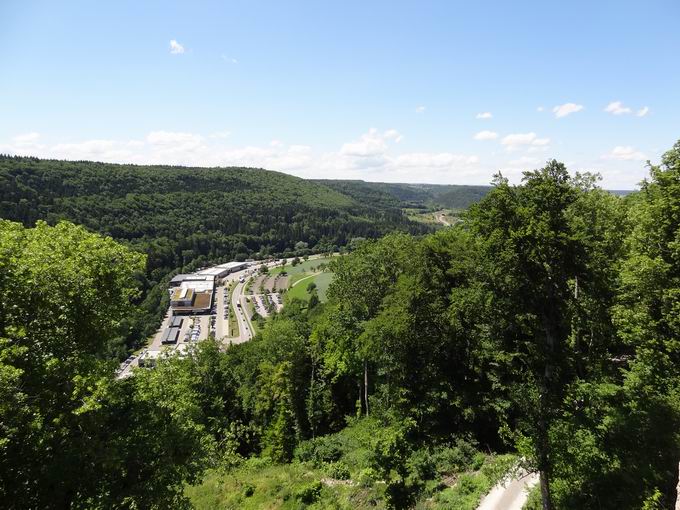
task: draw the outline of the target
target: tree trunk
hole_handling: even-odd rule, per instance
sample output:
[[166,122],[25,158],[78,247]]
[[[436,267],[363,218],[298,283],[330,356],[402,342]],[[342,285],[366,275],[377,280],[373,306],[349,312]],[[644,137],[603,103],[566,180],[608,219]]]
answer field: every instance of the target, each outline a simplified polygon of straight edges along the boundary
[[363,393],[361,377],[358,381],[358,386],[359,396],[358,401],[359,405],[358,412],[359,418],[362,414],[363,408],[362,409],[363,397]]
[[364,360],[364,397],[366,413],[366,416],[369,416],[369,412],[368,391],[368,373],[367,362],[368,361]]
[[542,497],[542,510],[552,510],[553,508],[551,496],[549,477],[545,471],[541,470],[539,473],[541,495]]
[[677,488],[677,497],[675,506],[675,510],[680,510],[680,462],[679,464],[679,468],[678,472],[679,474],[679,478]]
[[556,339],[550,319],[544,315],[545,349],[545,364],[543,378],[540,389],[538,435],[538,463],[543,510],[552,510],[553,508],[550,486],[550,453],[548,416],[550,411],[552,386],[553,386],[552,380],[554,371],[553,361]]
[[316,423],[315,408],[316,404],[315,399],[316,397],[314,389],[315,383],[315,364],[312,360],[312,365],[310,381],[310,391],[309,393],[311,397],[311,410],[308,411],[311,430],[312,436],[312,440],[315,436],[316,428]]

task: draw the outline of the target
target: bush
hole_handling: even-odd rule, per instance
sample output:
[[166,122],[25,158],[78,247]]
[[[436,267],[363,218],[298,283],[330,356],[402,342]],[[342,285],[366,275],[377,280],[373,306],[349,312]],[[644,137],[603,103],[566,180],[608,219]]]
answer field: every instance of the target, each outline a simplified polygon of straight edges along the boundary
[[319,481],[315,481],[305,485],[298,490],[295,495],[296,499],[306,504],[311,504],[317,501],[321,494],[322,485]]
[[342,445],[336,436],[325,436],[302,442],[295,451],[295,457],[300,461],[313,463],[317,468],[326,463],[331,463],[336,462],[342,457]]
[[[474,457],[478,454],[473,443],[462,438],[458,438],[453,446],[443,446],[436,449],[432,454],[432,460],[435,464],[437,473],[441,475],[464,471],[472,468],[473,465],[478,466],[473,469],[478,469],[480,465],[479,460]],[[483,455],[481,459],[483,463]]]
[[484,464],[485,460],[485,456],[482,452],[477,452],[473,457],[471,466],[473,470],[477,470],[481,468]]
[[243,490],[243,494],[246,498],[250,497],[254,494],[255,490],[254,486],[250,484],[245,484]]
[[361,470],[357,478],[358,484],[362,487],[366,488],[372,486],[373,483],[379,479],[377,472],[372,468],[366,468]]
[[340,480],[346,480],[350,479],[351,474],[349,468],[346,464],[341,461],[330,464],[327,472],[328,476],[335,479]]

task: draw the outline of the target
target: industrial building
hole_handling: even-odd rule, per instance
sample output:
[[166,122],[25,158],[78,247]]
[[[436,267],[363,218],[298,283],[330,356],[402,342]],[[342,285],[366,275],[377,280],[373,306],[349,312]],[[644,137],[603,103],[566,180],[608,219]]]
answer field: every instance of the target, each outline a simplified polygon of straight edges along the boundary
[[206,274],[190,273],[192,274],[179,274],[172,278],[169,284],[171,288],[179,287],[186,283],[191,287],[195,288],[196,286],[205,285],[210,285],[214,284],[215,276]]
[[161,344],[175,344],[178,342],[180,333],[180,328],[174,327],[170,327],[165,329],[162,335],[161,340]]
[[250,265],[246,262],[230,262],[222,264],[216,266],[199,271],[195,274],[198,275],[212,276],[215,278],[222,278],[234,272],[247,268]]
[[187,287],[180,287],[175,289],[172,293],[170,302],[173,308],[182,307],[191,307],[193,304],[195,296],[195,292],[193,288]]
[[188,275],[177,275],[176,282],[180,285],[171,285],[170,292],[170,304],[174,315],[181,315],[209,313],[212,307],[215,284],[215,276],[190,274]]

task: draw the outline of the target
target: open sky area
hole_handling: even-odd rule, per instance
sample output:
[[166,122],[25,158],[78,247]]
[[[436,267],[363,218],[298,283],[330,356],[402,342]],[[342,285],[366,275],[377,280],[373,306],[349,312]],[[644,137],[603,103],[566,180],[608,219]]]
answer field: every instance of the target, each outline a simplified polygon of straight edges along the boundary
[[680,138],[680,4],[677,0],[540,2],[368,1],[321,2],[317,1],[61,1],[1,0],[0,9],[0,153],[115,162],[257,166],[305,177],[362,179],[371,181],[487,184],[498,170],[517,183],[522,171],[538,167],[553,157],[566,163],[571,170],[600,172],[608,189],[631,189],[647,175],[646,160],[655,161]]

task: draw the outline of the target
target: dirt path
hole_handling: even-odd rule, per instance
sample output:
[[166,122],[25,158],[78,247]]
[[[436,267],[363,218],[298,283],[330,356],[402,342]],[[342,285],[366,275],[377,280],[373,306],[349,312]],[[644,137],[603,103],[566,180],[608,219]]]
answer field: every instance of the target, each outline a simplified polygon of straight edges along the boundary
[[522,470],[518,475],[510,479],[506,478],[497,484],[482,500],[477,510],[521,510],[528,498],[528,491],[538,483],[538,474],[532,473],[528,473]]
[[301,282],[307,279],[317,276],[321,272],[317,272],[304,277],[297,281],[291,285],[291,288],[295,286]]
[[446,219],[445,214],[446,213],[439,211],[441,212],[438,212],[434,213],[436,221],[444,225],[445,226],[451,226],[451,223]]

